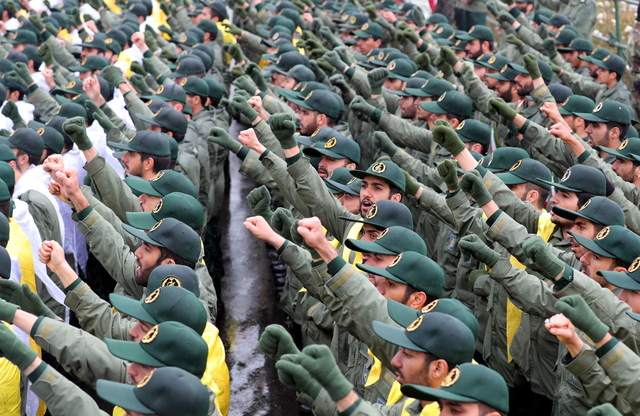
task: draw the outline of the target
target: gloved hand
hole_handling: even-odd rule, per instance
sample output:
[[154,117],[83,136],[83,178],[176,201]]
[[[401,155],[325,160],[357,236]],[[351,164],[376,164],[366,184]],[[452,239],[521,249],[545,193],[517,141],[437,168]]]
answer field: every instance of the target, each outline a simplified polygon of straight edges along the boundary
[[518,49],[522,47],[524,44],[525,43],[513,34],[509,34],[505,37],[505,41],[508,43],[515,45]]
[[600,342],[605,336],[608,333],[609,329],[595,314],[589,307],[584,299],[579,295],[573,295],[560,298],[554,306],[569,319],[577,328],[581,330],[596,343]]
[[550,61],[549,65],[554,73],[555,73],[559,75],[563,72],[563,68],[551,62]]
[[488,9],[494,17],[498,17],[499,13],[499,12],[494,3],[490,1],[486,3],[487,10]]
[[14,124],[14,126],[25,122],[24,121],[20,114],[17,106],[14,102],[10,100],[6,100],[5,104],[2,109],[2,114],[6,117],[10,119]]
[[309,30],[303,30],[301,36],[302,39],[305,40],[314,40],[318,42],[321,40],[311,31]]
[[329,79],[330,83],[335,86],[341,90],[342,95],[346,95],[350,93],[352,90],[347,83],[342,74],[333,74]]
[[465,261],[473,257],[490,268],[494,266],[500,258],[500,254],[490,248],[475,234],[468,234],[459,241],[458,246],[461,252],[462,258]]
[[370,4],[372,5],[367,5],[365,8],[366,13],[367,13],[372,21],[375,21],[378,17],[377,9],[376,9],[375,5],[374,5]]
[[152,59],[148,58],[144,58],[143,61],[143,65],[144,69],[155,79],[158,80],[158,79],[162,74],[153,63]]
[[382,93],[382,87],[385,82],[388,78],[389,74],[389,70],[385,68],[377,68],[368,72],[367,76],[370,86],[372,95],[378,95]]
[[4,357],[18,367],[23,372],[37,357],[37,352],[32,349],[17,338],[13,333],[10,328],[3,324],[0,324],[0,356]]
[[516,19],[510,14],[506,12],[501,12],[498,17],[498,20],[502,23],[508,24],[509,26],[513,25],[516,21]]
[[410,28],[402,30],[402,32],[403,36],[409,41],[413,43],[417,43],[420,38],[418,34],[414,29]]
[[462,62],[461,66],[459,71],[462,76],[464,81],[465,81],[466,85],[472,85],[481,82],[474,70],[472,62]]
[[324,71],[329,72],[333,71],[334,67],[329,63],[322,57],[320,59],[319,57],[316,61],[319,67],[323,69]]
[[148,73],[139,62],[135,61],[134,60],[131,64],[130,68],[132,72],[140,75],[144,77],[148,75]]
[[318,33],[324,37],[331,46],[335,47],[341,45],[342,45],[342,43],[339,39],[335,37],[331,31],[331,29],[325,26],[323,26],[319,29]]
[[396,154],[398,150],[398,146],[396,146],[386,133],[381,131],[374,131],[372,139],[372,144],[374,148],[380,149],[385,153],[392,157]]
[[415,59],[416,64],[418,65],[419,69],[421,69],[428,72],[432,70],[431,60],[429,56],[426,52],[421,52]]
[[459,189],[458,175],[456,163],[450,159],[446,159],[441,163],[437,165],[437,170],[439,174],[443,179],[449,191],[454,191]]
[[423,28],[425,25],[425,18],[422,9],[419,7],[414,7],[412,15],[414,23],[416,24],[417,28]]
[[327,75],[323,69],[321,69],[316,60],[310,58],[309,62],[309,66],[310,68],[313,72],[317,81],[321,82],[325,80]]
[[246,199],[249,206],[251,210],[254,214],[258,216],[262,216],[266,221],[270,222],[273,215],[273,211],[271,211],[270,207],[271,201],[271,197],[269,191],[265,185],[259,187],[254,189],[247,195]]
[[[0,297],[6,301],[18,306],[23,310],[37,316],[43,316],[54,319],[59,319],[44,303],[36,293],[32,292],[28,285],[26,284],[21,285],[11,280],[0,279]],[[0,317],[0,320],[11,321]]]
[[547,24],[540,24],[540,25],[537,32],[540,38],[543,40],[547,39],[549,36],[548,29],[546,25]]
[[338,72],[343,73],[344,73],[347,67],[347,66],[340,58],[340,57],[336,51],[331,51],[323,55],[323,59],[333,66]]
[[271,130],[283,149],[289,149],[297,147],[298,143],[294,137],[295,129],[295,124],[291,115],[286,113],[278,113],[272,115],[269,119],[269,123]]
[[[18,308],[18,306],[10,302],[6,301],[0,301],[0,321],[5,321],[10,324],[12,324],[15,313]],[[1,322],[0,322],[0,325],[5,325]],[[11,282],[14,283],[16,282]]]
[[35,14],[33,14],[29,16],[29,21],[35,26],[39,33],[46,29],[39,15]]
[[536,56],[530,53],[528,53],[523,56],[525,70],[526,69],[529,73],[532,79],[540,78],[541,74]]
[[289,332],[281,325],[271,324],[266,327],[259,340],[258,346],[258,350],[265,354],[270,358],[276,360],[280,360],[283,355],[288,354],[299,354],[300,351],[295,344],[293,339]]
[[29,70],[26,64],[22,62],[19,62],[12,65],[12,70],[16,72],[24,81],[24,83],[28,86],[29,86],[34,83],[34,81],[29,72]]
[[229,135],[226,130],[220,127],[213,127],[210,131],[207,140],[213,143],[215,143],[227,149],[236,155],[240,151],[242,147],[241,143],[237,141],[232,139]]
[[242,33],[244,31],[232,23],[222,23],[222,25],[226,28],[228,33],[230,33],[235,36],[240,36]]
[[259,89],[255,83],[253,82],[251,78],[245,75],[246,76],[241,76],[234,80],[232,84],[241,89],[247,92],[252,96],[256,94]]
[[[101,76],[108,82],[112,85],[117,88],[121,84],[126,82],[121,69],[112,65],[105,67],[101,72]],[[150,69],[149,72],[153,72]]]
[[53,37],[57,37],[59,33],[59,31],[57,27],[52,23],[50,22],[45,23],[45,25],[48,32],[52,34]]
[[538,267],[545,273],[546,277],[553,279],[565,270],[565,263],[555,256],[546,243],[540,236],[535,236],[522,241],[520,244],[524,254],[535,262]]
[[272,229],[284,238],[291,241],[291,227],[294,222],[294,218],[292,212],[288,209],[282,207],[278,207],[275,211],[270,222]]
[[381,110],[367,103],[365,99],[360,96],[356,96],[350,103],[350,109],[355,112],[356,115],[361,118],[367,118],[372,119],[377,114],[378,121],[381,114],[382,114]]
[[403,31],[399,30],[395,32],[394,37],[396,41],[397,42],[403,45],[407,45],[409,41],[405,36]]
[[109,132],[112,129],[116,127],[111,121],[107,115],[100,109],[96,103],[90,100],[85,100],[85,107],[88,113],[91,113],[94,119],[97,120],[105,132]]
[[410,27],[407,22],[402,21],[398,23],[397,24],[397,28],[402,31],[409,29],[410,29]]
[[405,190],[407,195],[415,196],[421,187],[421,184],[416,179],[403,169],[402,171],[405,177],[405,183],[406,181]]
[[224,52],[228,53],[236,62],[241,62],[246,60],[246,58],[243,53],[240,44],[236,43],[225,43],[223,47]]
[[158,28],[159,31],[168,35],[173,38],[175,34],[175,31],[174,31],[169,27],[166,25],[160,25]]
[[10,15],[10,16],[15,17],[15,15],[19,12],[19,8],[18,8],[13,0],[8,0],[5,4],[5,10],[7,10]]
[[63,130],[71,139],[77,145],[80,150],[85,150],[89,149],[94,146],[86,133],[86,123],[84,117],[77,116],[66,120],[62,126]]
[[304,393],[311,397],[314,401],[318,396],[322,388],[322,387],[314,378],[309,375],[308,371],[295,361],[299,358],[297,357],[303,353],[297,354],[287,354],[281,357],[281,359],[276,362],[276,367],[279,379],[287,388]]
[[321,56],[330,51],[328,49],[322,45],[319,41],[312,39],[310,39],[306,41],[306,49],[312,54],[316,55]]
[[355,63],[354,62],[351,56],[348,48],[344,46],[340,46],[340,47],[335,48],[335,50],[338,54],[341,60],[348,66],[349,66]]
[[465,173],[460,180],[459,185],[461,190],[462,190],[471,196],[477,203],[481,207],[492,201],[492,198],[485,186],[480,174],[477,170],[472,170]]
[[353,389],[353,385],[344,377],[336,363],[331,350],[325,345],[309,345],[302,350],[302,354],[298,356],[298,363],[325,389],[332,400],[336,401],[345,397]]
[[[589,410],[586,414],[586,416],[623,416],[613,405],[609,403],[604,404],[600,405]],[[638,13],[640,13],[640,7],[639,9]]]
[[440,50],[440,55],[439,55],[442,60],[443,61],[447,63],[453,67],[454,65],[458,63],[458,59],[451,49],[451,48],[447,46],[443,46]]
[[252,62],[246,67],[246,72],[251,78],[257,87],[262,91],[268,91],[268,85],[262,74],[262,70],[260,68],[257,64]]
[[453,75],[453,67],[448,63],[444,61],[439,57],[437,57],[435,61],[435,65],[442,73],[442,78],[446,79]]
[[156,52],[158,50],[158,46],[156,42],[155,37],[150,31],[146,30],[144,34],[145,43],[149,49],[152,53]]
[[68,19],[71,25],[77,27],[75,28],[80,28],[83,24],[82,19],[81,21],[80,11],[78,7],[73,7],[71,11],[71,13]]
[[38,57],[42,59],[46,66],[50,66],[55,64],[50,46],[48,44],[42,43],[38,49],[37,53]]
[[244,75],[245,75],[245,71],[242,65],[234,65],[229,72],[232,76],[232,80],[234,80]]
[[159,4],[160,8],[167,17],[169,17],[173,14],[172,13],[169,2],[164,1],[160,1]]
[[460,139],[450,124],[443,120],[437,120],[433,130],[433,140],[442,146],[453,155],[456,156],[466,148],[465,144]]
[[142,75],[133,73],[130,78],[130,82],[133,87],[135,88],[138,93],[142,95],[145,94],[150,91],[150,88]]
[[518,113],[515,109],[511,108],[502,98],[493,97],[495,98],[490,98],[488,104],[488,108],[489,112],[494,114],[498,114],[508,120],[513,121]]
[[245,116],[250,122],[254,122],[253,121],[260,116],[257,111],[253,109],[243,97],[236,94],[233,98],[230,104],[233,107],[239,112]]
[[234,5],[232,8],[234,12],[235,15],[239,17],[242,21],[245,21],[249,16],[245,8],[239,5]]

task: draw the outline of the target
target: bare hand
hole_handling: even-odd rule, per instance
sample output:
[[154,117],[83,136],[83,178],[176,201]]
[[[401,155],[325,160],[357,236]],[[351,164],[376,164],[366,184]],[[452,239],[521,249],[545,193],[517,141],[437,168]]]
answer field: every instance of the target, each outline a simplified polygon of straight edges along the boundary
[[306,218],[299,221],[297,232],[302,236],[309,247],[316,249],[320,248],[327,243],[324,230],[321,222],[319,218],[315,217],[309,217],[311,218]]
[[55,180],[55,173],[64,169],[64,162],[63,157],[59,154],[52,154],[46,158],[43,164],[43,170],[46,172],[51,174],[51,178]]
[[67,264],[66,260],[64,256],[64,251],[60,245],[56,241],[48,240],[43,242],[39,250],[39,258],[40,262],[46,264],[49,269],[54,273],[58,270],[60,266]]
[[558,107],[555,103],[545,102],[543,106],[540,109],[542,113],[554,123],[563,123],[564,125],[564,120],[558,111]]
[[99,82],[96,76],[94,76],[87,78],[83,81],[83,90],[86,92],[87,96],[99,106],[103,105],[106,100],[102,97]]
[[270,244],[276,248],[276,249],[280,247],[284,244],[285,239],[281,236],[277,234],[263,217],[260,216],[248,217],[243,224],[255,237]]
[[551,334],[556,336],[558,340],[566,345],[571,355],[574,357],[581,351],[584,344],[577,333],[574,326],[569,319],[562,314],[556,314],[545,321],[545,327]]
[[255,133],[254,129],[250,128],[251,129],[244,130],[239,133],[238,140],[244,145],[250,149],[255,150],[258,154],[262,154],[266,149],[259,141]]
[[80,192],[78,179],[78,175],[77,170],[73,169],[64,169],[55,173],[55,181],[59,184],[66,195],[70,197]]
[[136,32],[131,36],[131,40],[144,54],[148,48],[148,47],[145,42],[144,34],[141,32]]

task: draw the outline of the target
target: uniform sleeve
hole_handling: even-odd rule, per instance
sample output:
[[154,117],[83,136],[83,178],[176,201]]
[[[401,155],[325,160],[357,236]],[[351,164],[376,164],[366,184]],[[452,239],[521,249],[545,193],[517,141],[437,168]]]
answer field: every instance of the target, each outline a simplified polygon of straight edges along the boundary
[[443,182],[442,179],[435,168],[427,165],[415,157],[407,153],[405,150],[400,149],[392,156],[392,161],[412,176],[421,183],[433,189],[439,189]]
[[130,115],[135,127],[139,131],[147,130],[150,126],[150,124],[138,118],[138,114],[152,118],[154,116],[150,109],[146,106],[138,96],[132,92],[124,93],[125,107]]
[[276,184],[278,189],[289,203],[305,217],[310,217],[311,215],[307,207],[301,200],[296,191],[296,185],[293,179],[288,172],[286,162],[272,152],[268,152],[270,153],[263,158],[262,163],[268,170]]
[[617,203],[622,209],[625,215],[625,223],[628,228],[638,234],[640,234],[640,211],[637,205],[632,202],[626,198],[621,188],[616,188],[612,194],[608,198],[613,201]]
[[62,46],[54,36],[50,36],[45,42],[51,48],[53,56],[56,62],[61,66],[66,68],[74,66],[79,66],[80,62],[76,60],[74,56],[63,46]]
[[598,93],[606,89],[605,85],[594,82],[594,81],[576,73],[568,73],[564,72],[560,77],[561,81],[566,85],[572,89],[575,94],[583,95],[595,100]]
[[611,165],[607,163],[601,158],[595,154],[593,152],[582,164],[602,169],[608,180],[623,192],[624,196],[636,206],[640,205],[640,189],[632,183],[625,181],[611,169]]
[[198,152],[194,145],[190,143],[185,143],[184,141],[179,144],[179,148],[177,161],[174,169],[186,177],[195,185],[196,189],[200,189],[200,163],[198,159]]
[[59,111],[61,107],[59,103],[50,95],[42,88],[36,88],[27,98],[28,102],[34,105],[34,106],[41,116],[42,117],[51,117],[56,115]]
[[[618,342],[613,348],[601,357],[599,362],[609,377],[619,396],[623,398],[630,407],[632,415],[640,413],[640,357],[633,351],[623,343]],[[605,403],[603,399],[600,403]],[[621,407],[615,406],[619,409]]]
[[538,228],[538,221],[541,214],[530,203],[522,201],[516,197],[514,193],[494,174],[487,170],[483,178],[485,186],[498,206],[508,215],[512,218],[518,218],[518,222],[524,226],[530,234],[537,234]]
[[417,127],[406,120],[384,111],[379,122],[379,127],[388,134],[391,139],[399,146],[406,147],[417,150],[427,154],[432,153],[433,139],[433,135],[431,131],[423,127]]
[[482,216],[482,212],[480,209],[472,207],[465,192],[459,191],[454,195],[445,199],[447,205],[452,212],[455,224],[460,236],[464,236],[470,234],[476,234],[482,238],[487,227],[486,222]]

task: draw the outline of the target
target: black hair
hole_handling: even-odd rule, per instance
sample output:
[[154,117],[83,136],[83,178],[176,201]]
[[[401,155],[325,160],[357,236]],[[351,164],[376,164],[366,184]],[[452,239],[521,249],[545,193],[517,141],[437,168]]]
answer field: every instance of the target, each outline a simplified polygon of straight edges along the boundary
[[140,152],[141,161],[151,158],[154,162],[153,172],[156,173],[161,172],[159,171],[170,169],[169,167],[171,163],[171,156],[160,156],[152,155],[148,153]]
[[171,133],[171,136],[179,143],[183,141],[186,135],[186,133],[178,133],[174,131],[161,126],[161,132],[167,134]]
[[18,100],[19,101],[23,100],[25,93],[25,91],[21,89],[12,88],[8,87],[10,88],[7,88],[8,92],[11,94],[16,91],[19,93]]
[[539,194],[538,204],[538,208],[543,208],[545,203],[549,197],[550,193],[550,191],[540,186],[530,182],[526,182],[525,185],[525,189],[527,193],[531,191],[537,191]]
[[609,133],[612,129],[617,127],[620,131],[620,135],[619,136],[621,141],[623,140],[627,133],[630,127],[631,126],[627,124],[623,124],[615,122],[608,122],[607,124],[606,122],[607,129],[607,133]]
[[395,194],[400,194],[401,197],[400,202],[405,199],[405,192],[394,184],[390,182],[388,182],[388,184],[390,188],[389,194],[389,198],[390,198]]
[[160,253],[157,263],[159,264],[166,259],[170,259],[174,261],[178,265],[183,265],[195,270],[195,263],[184,259],[178,256],[165,247],[159,247]]
[[19,157],[23,155],[27,155],[28,157],[28,161],[30,165],[40,165],[41,157],[43,155],[34,155],[27,153],[21,149],[17,149],[17,153],[16,156]]
[[588,200],[596,196],[603,196],[601,195],[597,195],[592,193],[584,192],[578,192],[576,193],[578,200],[578,207],[582,207]]
[[4,214],[7,218],[10,218],[11,217],[10,212],[11,214],[11,200],[6,200],[8,201],[4,201],[0,202],[0,213]]
[[[434,361],[442,359],[429,352],[425,352],[426,355],[424,368],[426,369],[424,370],[428,370],[429,365]],[[456,365],[443,359],[446,363],[448,368],[447,369],[449,373],[454,367],[455,369]]]

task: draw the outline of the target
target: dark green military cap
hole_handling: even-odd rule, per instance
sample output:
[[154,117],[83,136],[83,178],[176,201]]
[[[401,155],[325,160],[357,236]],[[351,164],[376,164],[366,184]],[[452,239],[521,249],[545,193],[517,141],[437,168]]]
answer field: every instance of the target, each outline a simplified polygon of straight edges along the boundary
[[601,59],[603,60],[592,59],[591,62],[599,67],[616,73],[622,75],[626,70],[627,65],[622,58],[615,54],[611,54]]
[[405,92],[412,96],[419,97],[439,97],[446,92],[455,90],[452,84],[444,80],[436,78],[432,78],[424,82],[420,88],[405,88]]
[[329,190],[334,194],[346,193],[352,195],[359,195],[362,179],[355,178],[350,173],[350,169],[344,167],[340,167],[333,170],[327,178],[323,178]]
[[314,73],[311,69],[304,65],[298,64],[291,68],[285,75],[294,79],[298,82],[306,82],[315,81],[316,77]]
[[568,233],[573,236],[576,242],[588,250],[600,256],[617,259],[626,264],[632,264],[635,259],[640,253],[640,237],[630,230],[623,226],[615,225],[603,228],[592,240],[570,231]]
[[462,142],[470,142],[477,143],[487,146],[491,141],[491,135],[489,126],[475,119],[465,119],[456,128],[456,132]]
[[203,80],[207,83],[208,87],[209,95],[210,98],[215,99],[221,99],[224,95],[224,88],[219,82],[208,77],[205,77]]
[[270,61],[276,61],[280,55],[284,54],[284,53],[293,51],[298,53],[298,48],[289,41],[284,40],[282,43],[278,44],[274,53],[266,54],[266,53],[261,55],[261,58]]
[[84,92],[82,88],[82,82],[80,81],[76,81],[72,80],[66,84],[64,88],[54,88],[51,92],[52,94],[61,93],[67,93],[76,95],[81,94]]
[[471,60],[475,65],[499,71],[506,65],[511,62],[509,59],[501,55],[483,54],[476,60]]
[[597,149],[612,155],[616,157],[637,162],[638,160],[635,155],[640,155],[640,138],[629,138],[623,140],[616,150],[614,149],[602,146],[596,146]]
[[410,60],[406,59],[395,59],[388,64],[387,68],[389,71],[389,78],[394,79],[399,79],[406,82],[412,75],[415,71],[414,64]]
[[576,115],[579,113],[591,113],[595,107],[595,102],[591,99],[587,97],[579,95],[572,95],[567,98],[563,105],[558,107],[559,113],[562,115]]
[[15,30],[17,31],[10,32],[6,35],[6,39],[7,43],[14,44],[38,44],[38,39],[36,33],[30,30],[22,29]]
[[553,213],[574,222],[577,217],[585,218],[593,223],[610,226],[615,225],[624,226],[626,222],[625,214],[620,206],[616,203],[603,196],[596,196],[586,201],[578,211],[572,211],[556,206],[552,208]]
[[611,54],[611,52],[605,48],[599,47],[590,55],[585,56],[581,56],[577,57],[581,60],[587,61],[588,62],[593,63],[593,60],[601,60],[607,56]]
[[140,193],[159,197],[163,197],[174,192],[182,192],[197,198],[198,191],[193,183],[183,175],[176,171],[172,170],[162,170],[148,181],[139,177],[129,176],[125,177],[125,182],[135,191]]
[[[7,183],[2,179],[6,177],[5,176],[1,176],[3,177],[0,177],[0,202],[5,202],[11,200],[12,197],[9,191],[9,189]],[[0,169],[0,174],[4,173]],[[15,172],[13,172],[14,177],[15,176]],[[2,162],[5,163],[7,162]]]
[[578,37],[573,39],[567,47],[557,48],[558,52],[563,53],[575,51],[592,53],[594,46],[592,42],[588,40],[583,38]]
[[166,77],[172,78],[185,77],[191,75],[200,74],[204,74],[206,70],[205,66],[201,59],[195,58],[185,58],[179,61],[174,71]]
[[200,229],[204,224],[204,214],[202,205],[193,196],[178,192],[174,192],[162,197],[151,212],[126,212],[127,221],[131,226],[140,229],[150,229],[159,221],[165,218],[174,218],[186,224],[195,230]]
[[538,24],[543,23],[549,24],[550,22],[549,18],[550,19],[553,13],[552,11],[546,8],[542,7],[541,7],[535,11],[532,20]]
[[313,146],[317,142],[326,142],[332,137],[342,134],[332,128],[328,127],[322,127],[314,132],[309,136],[298,136],[297,139],[298,143],[307,146]]
[[387,92],[395,95],[402,96],[413,96],[406,91],[407,88],[419,89],[428,79],[416,77],[412,73],[412,77],[407,80],[404,84],[401,90],[387,90]]
[[496,79],[500,81],[515,82],[516,78],[520,72],[512,68],[507,64],[500,69],[499,73],[495,74],[485,74],[485,76]]
[[351,170],[351,174],[356,177],[363,179],[367,176],[373,176],[378,177],[394,185],[404,192],[406,187],[406,179],[402,170],[394,163],[390,161],[380,161],[372,164],[366,171],[358,170]]
[[182,287],[170,286],[165,286],[157,289],[150,293],[144,300],[140,301],[112,293],[109,297],[111,304],[119,311],[143,322],[156,325],[162,322],[171,321],[179,322],[191,328],[201,335],[207,323],[207,314],[203,305],[195,295],[191,292]]
[[[542,77],[545,82],[549,83],[553,76],[553,72],[550,66],[545,62],[537,58],[537,63]],[[513,69],[521,73],[530,75],[528,71],[524,66],[515,64],[516,63],[510,63],[509,66]]]
[[[141,114],[136,114],[136,117],[152,125],[158,126],[179,134],[186,134],[188,126],[188,121],[185,114],[170,107],[163,107],[154,114],[152,118]],[[157,156],[167,156],[163,154]]]
[[429,16],[429,17],[426,22],[427,26],[429,24],[446,23],[448,22],[448,18],[444,15],[439,13],[434,13]]
[[291,99],[289,100],[298,106],[324,114],[333,119],[338,119],[344,114],[344,103],[341,97],[332,91],[324,90],[316,90],[308,92],[304,100]]
[[207,83],[203,79],[193,76],[189,76],[180,82],[180,84],[184,90],[186,94],[191,94],[200,96],[205,97],[209,97],[209,87]]
[[278,59],[274,65],[268,66],[264,68],[265,76],[271,76],[273,70],[274,71],[286,75],[286,71],[287,72],[296,65],[300,64],[309,66],[309,58],[296,51],[290,51],[284,53],[278,57]]
[[382,39],[384,35],[382,27],[378,23],[372,22],[367,22],[362,25],[359,30],[353,32],[354,35],[359,38],[369,38]]
[[552,180],[552,175],[550,170],[545,165],[538,161],[530,158],[526,158],[517,162],[510,168],[508,172],[497,174],[497,177],[501,179],[506,185],[515,185],[525,183],[531,183],[542,187],[550,191],[551,187],[549,184]]
[[482,25],[473,25],[465,35],[456,36],[460,39],[469,41],[470,40],[479,40],[492,42],[494,40],[494,36],[493,32],[489,27]]
[[210,7],[217,16],[219,17],[220,21],[224,20],[229,18],[225,3],[221,1],[213,0],[215,1],[208,2],[204,2],[205,6],[206,7]]
[[567,170],[560,180],[556,182],[541,180],[543,182],[547,182],[558,189],[579,193],[583,192],[590,193],[600,196],[604,196],[606,193],[606,178],[603,172],[596,168],[590,166],[580,165],[575,165],[567,169]]
[[442,293],[444,281],[444,274],[440,266],[428,257],[413,251],[408,251],[398,254],[396,257],[385,269],[364,264],[357,264],[356,267],[368,273],[380,276],[399,283],[408,285],[425,293],[430,296],[439,297]]
[[[456,33],[455,28],[449,24],[445,22],[441,23],[438,23],[436,28],[431,32],[430,32],[433,37],[437,41],[441,39],[447,39]],[[446,42],[442,44],[447,44],[450,42]]]
[[96,387],[98,395],[105,400],[115,405],[127,410],[144,414],[156,414],[160,416],[175,415],[207,416],[211,402],[208,388],[202,383],[198,377],[186,371],[176,367],[162,367],[151,371],[138,385],[133,385],[104,380],[98,380]]
[[[5,242],[5,243],[9,241],[10,232],[10,228],[8,220],[6,216],[2,213],[0,213],[0,242]],[[10,271],[11,269],[9,261],[9,268],[1,267],[0,266],[0,270],[10,276]],[[1,276],[2,278],[9,279],[9,277]]]
[[466,50],[466,46],[468,42],[469,41],[458,39],[453,43],[451,45],[451,49],[457,51],[464,51]]
[[391,226],[382,231],[373,242],[364,241],[357,239],[347,239],[346,244],[347,248],[359,252],[392,255],[396,255],[405,252],[411,251],[423,255],[427,255],[427,248],[423,239],[416,233],[411,230],[398,226]]
[[270,39],[265,39],[263,38],[261,43],[265,44],[269,47],[276,47],[281,44],[286,43],[292,44],[292,34],[288,30],[282,31],[278,30],[281,28],[286,29],[280,26],[276,26],[271,32]]
[[181,368],[199,377],[203,375],[206,367],[208,352],[208,347],[202,336],[187,326],[177,322],[168,321],[159,324],[151,328],[147,334],[139,342],[105,339],[109,351],[115,356],[124,360],[152,367],[176,367]]
[[15,148],[23,151],[30,155],[34,156],[41,157],[44,149],[44,143],[42,137],[35,131],[28,128],[19,128],[12,133],[8,140],[10,148]]
[[198,277],[193,269],[185,265],[169,264],[163,264],[153,269],[153,270],[149,276],[146,292],[150,293],[161,287],[170,286],[175,286],[182,287],[193,293],[197,296],[200,296],[199,281]]
[[62,135],[55,129],[51,127],[45,125],[35,131],[42,137],[44,146],[45,148],[50,150],[55,153],[60,154],[64,146],[64,139]]
[[91,55],[84,58],[79,66],[72,66],[68,68],[69,71],[76,72],[80,72],[96,70],[101,70],[110,64],[105,57],[96,55]]
[[84,47],[93,48],[97,49],[101,51],[105,51],[106,47],[105,41],[100,37],[98,36],[89,36],[78,46]]
[[481,403],[506,414],[509,410],[509,392],[506,382],[500,374],[486,366],[469,363],[465,363],[451,370],[439,388],[407,384],[402,386],[401,390],[404,395],[422,400],[435,401],[442,400],[466,403]]
[[458,300],[449,298],[436,299],[420,309],[414,309],[399,302],[394,301],[390,299],[387,302],[387,309],[390,316],[394,321],[403,327],[407,327],[421,315],[430,312],[437,312],[446,314],[454,317],[462,321],[472,332],[476,339],[479,331],[479,324],[472,311]]
[[201,19],[197,26],[197,27],[203,31],[208,33],[217,34],[219,31],[217,24],[213,21],[209,19]]
[[573,40],[579,37],[577,31],[570,27],[566,27],[559,31],[554,39],[555,45],[570,45]]
[[606,100],[595,106],[591,113],[575,113],[575,115],[588,121],[602,123],[614,122],[626,125],[631,125],[631,117],[625,106],[615,101]]
[[116,142],[108,141],[108,145],[116,149],[120,149],[126,151],[145,153],[161,157],[166,156],[170,156],[170,149],[168,141],[161,134],[161,133],[149,131],[138,131],[129,142]]
[[142,98],[147,100],[160,99],[164,101],[177,101],[182,103],[186,103],[186,95],[183,88],[179,85],[173,82],[162,85],[158,88],[153,96],[143,96]]
[[[11,269],[12,263],[10,255],[4,247],[0,246],[0,278],[9,280],[11,277]],[[8,241],[8,222],[5,216],[4,220],[0,219],[0,237],[4,231],[4,224],[6,221],[7,235],[7,240],[0,240],[5,242]]]
[[299,100],[303,100],[311,91],[320,90],[330,90],[330,87],[322,83],[314,81],[304,81],[297,84],[291,89],[278,88],[277,90],[279,94],[288,100],[295,99]]
[[201,249],[201,242],[197,233],[190,227],[177,219],[171,218],[166,218],[159,221],[147,231],[137,229],[127,224],[122,225],[127,232],[149,244],[156,246],[163,247],[167,249],[177,256],[185,260],[195,263],[199,260]]
[[293,33],[296,28],[296,24],[290,19],[283,16],[275,16],[270,20],[269,24],[260,24],[256,25],[257,30],[259,35],[265,38],[271,37],[272,31],[275,27],[286,29],[287,33]]
[[194,35],[197,39],[197,44],[204,42],[204,31],[194,26],[190,26],[187,30],[187,32],[185,33],[190,33]]
[[[637,257],[630,265],[626,272],[606,271],[597,271],[596,273],[601,276],[604,277],[607,282],[619,288],[634,291],[640,291],[640,257]],[[640,314],[629,312],[626,313],[635,320],[640,321]]]
[[393,226],[400,226],[410,230],[413,230],[413,218],[411,212],[404,204],[390,200],[380,200],[370,206],[364,218],[360,219],[355,219],[351,217],[338,217],[351,222],[358,222],[378,227],[383,229]]
[[523,148],[507,147],[502,147],[496,149],[488,159],[487,169],[494,173],[503,171],[507,171],[517,162],[522,159],[531,157]]
[[122,47],[118,41],[110,37],[104,40],[106,49],[110,49],[114,54],[119,55],[122,51]]
[[400,328],[377,321],[373,321],[373,329],[379,337],[393,344],[413,351],[428,352],[434,355],[438,358],[454,364],[461,364],[472,360],[475,348],[475,341],[472,331],[460,320],[444,313],[436,312],[430,312],[419,317],[406,328]]
[[0,161],[7,162],[12,160],[16,162],[17,158],[15,154],[8,145],[3,143],[4,144],[0,144]]
[[447,91],[440,96],[437,101],[427,102],[421,102],[420,105],[421,108],[432,113],[441,114],[447,114],[449,113],[462,118],[467,118],[471,116],[472,112],[472,101],[465,95],[456,91]]
[[338,25],[342,30],[347,29],[345,30],[356,29],[361,28],[365,23],[369,22],[369,16],[365,13],[353,13],[352,15],[348,16],[348,18],[345,22]]
[[330,137],[326,142],[318,141],[311,147],[305,148],[303,151],[304,154],[310,156],[320,156],[324,155],[336,159],[348,159],[357,164],[360,162],[361,153],[359,145],[356,142],[341,135],[337,134],[336,136]]

